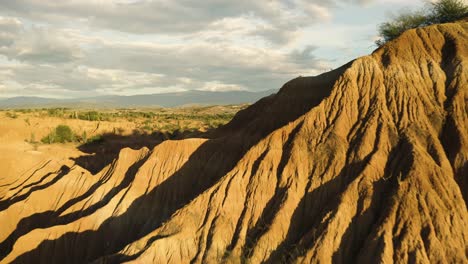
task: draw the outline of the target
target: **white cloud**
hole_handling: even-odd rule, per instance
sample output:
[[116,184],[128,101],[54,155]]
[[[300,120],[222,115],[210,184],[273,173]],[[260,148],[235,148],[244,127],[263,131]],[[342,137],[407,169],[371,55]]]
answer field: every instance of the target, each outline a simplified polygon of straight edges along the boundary
[[239,91],[246,90],[245,88],[238,85],[232,84],[227,84],[221,83],[217,81],[212,81],[214,82],[208,82],[203,85],[204,86],[199,89],[196,90],[207,91]]
[[[365,5],[371,1],[377,6],[381,0],[288,0],[253,1],[249,0],[228,1],[214,0],[197,1],[191,0],[27,0],[0,0],[0,87],[2,94],[30,94],[48,96],[83,96],[95,94],[128,94],[178,91],[194,89],[211,90],[262,90],[278,88],[286,81],[299,75],[316,74],[330,68],[327,56],[348,58],[356,42],[362,45],[360,39],[372,36],[374,27],[334,23],[336,10],[352,5]],[[322,51],[324,47],[328,48],[326,57]]]
[[[67,25],[71,23],[82,22],[92,27],[139,34],[184,34],[206,30],[218,22],[227,19],[235,19],[241,17],[250,17],[256,20],[261,20],[268,24],[264,37],[273,36],[270,32],[275,29],[275,33],[281,34],[287,31],[295,31],[299,28],[331,18],[331,9],[335,1],[331,0],[279,0],[259,1],[243,0],[231,1],[207,0],[203,1],[187,0],[170,1],[166,0],[152,1],[127,1],[65,0],[61,1],[49,0],[1,0],[3,13],[13,16],[19,16],[34,20]],[[272,38],[276,42],[278,38]],[[280,38],[284,42],[284,38]]]
[[73,61],[81,57],[81,51],[78,45],[70,41],[69,36],[65,33],[60,31],[47,28],[37,27],[27,28],[16,18],[0,18],[0,53],[12,60],[26,61],[34,63],[60,63]]
[[21,29],[22,25],[21,21],[19,19],[6,17],[0,17],[0,49],[1,49],[12,44],[15,40],[16,36]]

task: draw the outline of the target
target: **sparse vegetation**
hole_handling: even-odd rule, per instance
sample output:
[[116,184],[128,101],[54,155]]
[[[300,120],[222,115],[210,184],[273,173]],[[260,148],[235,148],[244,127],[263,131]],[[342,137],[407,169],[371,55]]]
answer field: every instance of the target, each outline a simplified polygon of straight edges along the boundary
[[103,139],[102,135],[95,135],[91,137],[85,142],[83,143],[93,143],[102,142],[103,140]]
[[426,9],[412,12],[406,12],[398,15],[391,21],[380,24],[378,30],[381,38],[375,42],[379,47],[389,41],[394,39],[399,36],[405,31],[411,29],[434,24],[451,22],[465,18],[468,16],[468,5],[461,0],[440,0],[429,4]]
[[55,128],[56,129],[41,139],[41,142],[48,144],[57,143],[61,143],[74,142],[76,139],[75,135],[70,127],[66,125],[59,125]]
[[[93,111],[74,110],[65,108],[42,109],[38,110],[39,115],[67,119],[76,119],[95,122],[100,121],[115,122],[123,120],[132,123],[138,123],[137,127],[143,131],[150,133],[156,131],[173,132],[177,130],[186,130],[195,128],[204,129],[216,128],[230,121],[238,110],[242,109],[242,107],[234,106],[227,106],[225,111],[214,113],[210,113],[210,107],[205,107],[186,109],[160,109],[149,111],[141,111],[126,109],[102,111],[103,112]],[[120,135],[123,133],[122,128],[117,128]]]
[[430,13],[428,17],[431,23],[446,23],[458,20],[464,18],[468,16],[468,6],[465,1],[461,0],[440,0],[431,4],[432,8],[430,9]]
[[18,115],[15,113],[10,112],[6,112],[5,115],[10,118],[14,119],[18,118]]
[[63,117],[65,113],[65,111],[68,109],[64,108],[50,108],[52,109],[47,109],[48,116],[55,117]]
[[24,140],[29,143],[33,146],[33,148],[36,152],[38,149],[39,142],[37,141],[36,140],[35,133],[32,132],[30,135],[30,138],[28,140]]
[[15,109],[14,111],[18,113],[24,113],[22,114],[29,113],[30,113],[34,111],[33,109]]
[[[173,131],[177,129],[189,129],[189,124],[197,124],[197,128],[205,128],[207,129],[217,127],[226,123],[231,120],[237,111],[243,108],[238,106],[226,106],[222,112],[210,113],[210,107],[205,107],[186,109],[158,109],[150,111],[140,111],[129,109],[110,110],[101,112],[93,110],[91,111],[75,110],[64,108],[57,108],[33,110],[41,116],[46,116],[67,119],[76,119],[88,121],[101,121],[114,122],[124,120],[133,123],[140,123],[139,128],[147,132],[152,132],[161,128]],[[143,122],[139,121],[144,118]]]
[[[83,120],[78,123],[74,121],[67,123],[71,126],[63,125],[59,125],[48,134],[39,139],[35,144],[47,144],[71,142],[85,144],[94,142],[98,143],[104,140],[103,134],[111,134],[118,135],[135,134],[158,135],[168,139],[178,138],[181,134],[194,134],[216,128],[229,122],[238,111],[246,107],[246,105],[235,105],[231,106],[201,107],[183,108],[140,110],[133,109],[95,110],[85,110],[64,108],[36,109],[23,109],[4,112],[11,118],[18,118],[16,111],[21,113],[26,126],[31,128],[36,127],[40,124],[42,118],[52,118],[62,120]],[[26,138],[25,141],[32,143],[32,138]],[[83,127],[83,121],[87,123]],[[82,124],[77,126],[74,124]]]
[[31,133],[30,137],[29,142],[33,144],[38,143],[36,140],[35,135],[34,133]]
[[107,115],[96,111],[93,111],[85,112],[77,114],[76,111],[69,117],[72,118],[90,121],[110,121],[111,117],[111,115]]
[[83,131],[81,139],[82,139],[83,143],[87,143],[88,141],[87,132],[85,131]]

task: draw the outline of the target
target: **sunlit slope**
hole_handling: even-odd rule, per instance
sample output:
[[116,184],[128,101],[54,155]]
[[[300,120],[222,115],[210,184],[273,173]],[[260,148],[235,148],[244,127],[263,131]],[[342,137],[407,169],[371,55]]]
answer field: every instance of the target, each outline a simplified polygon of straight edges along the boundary
[[459,22],[411,30],[367,56],[357,59],[334,71],[315,77],[297,78],[287,83],[277,94],[263,99],[241,112],[227,125],[213,133],[212,139],[191,139],[164,142],[151,149],[123,149],[117,159],[95,175],[76,165],[46,164],[30,175],[25,175],[13,182],[1,182],[0,222],[5,223],[0,232],[0,250],[2,262],[29,263],[114,263],[135,261],[141,263],[298,262],[373,263],[378,262],[467,263],[468,241],[468,162],[468,112],[466,106],[468,91],[468,22]]

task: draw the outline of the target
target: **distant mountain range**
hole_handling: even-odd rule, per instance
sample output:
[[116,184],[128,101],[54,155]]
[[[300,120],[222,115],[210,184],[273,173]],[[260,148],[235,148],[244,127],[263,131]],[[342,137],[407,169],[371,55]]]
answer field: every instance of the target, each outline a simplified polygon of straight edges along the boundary
[[111,95],[85,98],[67,99],[58,99],[38,97],[16,97],[0,99],[0,108],[27,108],[50,107],[95,107],[100,108],[123,107],[173,107],[193,105],[224,105],[233,104],[252,103],[264,97],[277,92],[277,90],[268,90],[259,92],[241,91],[235,91],[217,92],[192,90],[189,91],[169,93],[126,96]]

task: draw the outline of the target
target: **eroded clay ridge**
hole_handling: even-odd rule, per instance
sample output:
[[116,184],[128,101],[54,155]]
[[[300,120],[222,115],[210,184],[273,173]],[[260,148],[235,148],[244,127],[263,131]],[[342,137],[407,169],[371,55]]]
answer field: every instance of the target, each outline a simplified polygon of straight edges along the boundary
[[334,71],[315,77],[297,78],[285,84],[278,94],[263,99],[237,115],[232,122],[212,135],[211,139],[191,139],[164,142],[153,149],[123,149],[117,159],[95,175],[76,165],[45,161],[21,177],[0,181],[0,255],[3,263],[115,263],[136,261],[140,263],[257,263],[261,262],[386,263],[467,263],[468,245],[468,113],[466,105],[468,93],[468,22],[460,22],[411,30],[368,56],[357,59]]

